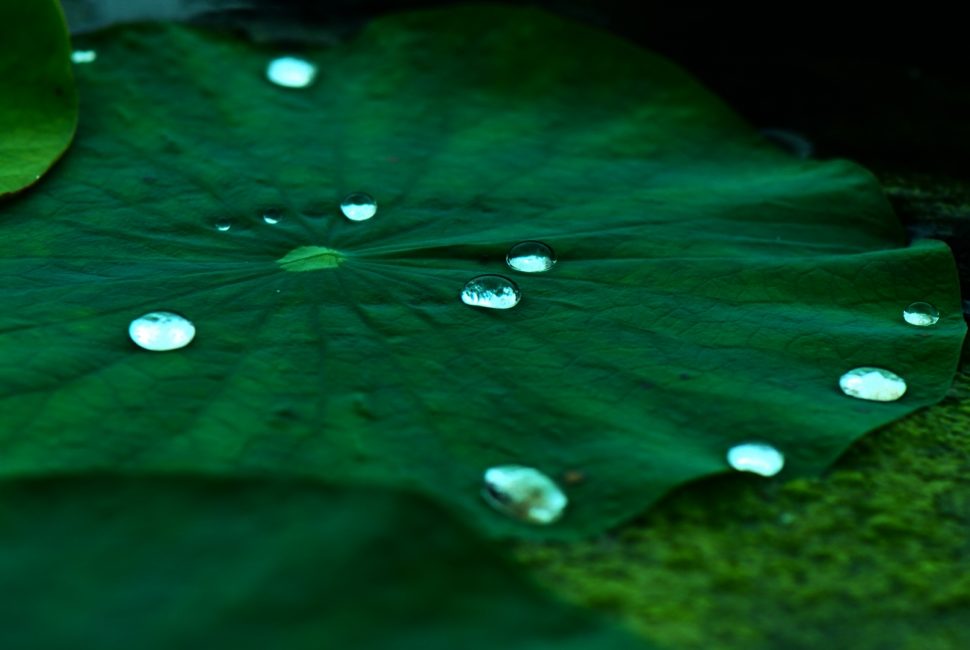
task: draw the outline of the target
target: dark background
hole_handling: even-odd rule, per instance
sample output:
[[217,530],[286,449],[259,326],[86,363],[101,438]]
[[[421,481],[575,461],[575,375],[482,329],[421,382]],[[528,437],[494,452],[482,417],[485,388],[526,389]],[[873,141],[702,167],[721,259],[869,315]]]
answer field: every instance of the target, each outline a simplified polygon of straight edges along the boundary
[[[715,6],[693,6],[679,2],[641,2],[613,0],[538,0],[524,4],[539,6],[624,36],[681,63],[757,126],[787,128],[809,135],[820,155],[849,156],[884,168],[970,176],[970,28],[954,11],[919,3],[890,9],[888,4],[864,11],[850,7],[786,3],[765,10],[722,2]],[[456,3],[403,0],[63,0],[73,29],[86,30],[119,20],[146,18],[192,18],[205,21],[314,24],[337,31],[349,30],[373,16],[402,9]]]

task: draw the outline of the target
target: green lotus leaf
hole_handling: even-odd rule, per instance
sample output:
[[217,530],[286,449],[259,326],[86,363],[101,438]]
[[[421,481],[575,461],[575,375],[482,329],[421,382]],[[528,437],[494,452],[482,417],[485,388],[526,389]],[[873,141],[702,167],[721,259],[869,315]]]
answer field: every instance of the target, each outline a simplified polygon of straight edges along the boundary
[[20,190],[34,183],[61,157],[73,139],[78,117],[78,102],[71,67],[71,48],[65,21],[58,0],[11,0],[0,2],[0,125],[3,134],[0,140],[0,197]]
[[466,529],[455,525],[424,500],[380,491],[340,490],[307,483],[177,477],[115,478],[104,476],[11,481],[0,484],[0,577],[5,587],[0,600],[0,639],[7,650],[78,647],[106,650],[136,648],[360,648],[370,650],[433,650],[509,648],[513,650],[585,649],[632,650],[650,646],[581,612],[548,599]]
[[[486,534],[568,538],[600,532],[638,514],[676,485],[729,469],[725,453],[741,441],[764,441],[785,454],[783,477],[820,472],[864,433],[940,399],[950,384],[965,332],[953,259],[945,244],[928,240],[910,245],[879,186],[867,171],[846,161],[800,161],[774,148],[680,68],[616,38],[534,10],[476,5],[396,15],[374,21],[349,41],[327,48],[284,49],[253,44],[237,36],[176,26],[127,26],[87,37],[99,58],[77,72],[86,110],[74,148],[42,188],[5,206],[0,229],[4,311],[0,312],[0,473],[9,477],[104,469],[318,477],[331,481],[407,486],[430,495]],[[490,508],[480,495],[483,471],[501,463],[534,467],[558,482],[570,500],[563,517],[548,527],[531,527]],[[142,351],[128,339],[129,321],[157,309],[190,318],[198,333],[189,346],[169,352]],[[860,365],[888,368],[908,381],[904,398],[886,404],[848,398],[838,389],[840,375]],[[506,310],[468,306],[458,299],[466,281],[483,274],[502,274],[518,284],[522,302]],[[505,267],[507,250],[525,239],[552,246],[559,262],[546,273],[521,273]],[[316,66],[316,79],[305,88],[285,88],[266,80],[267,63],[279,55],[298,55]],[[369,192],[378,202],[377,214],[364,222],[344,218],[338,205],[350,192]],[[912,301],[932,302],[943,316],[932,328],[908,325],[901,312]]]

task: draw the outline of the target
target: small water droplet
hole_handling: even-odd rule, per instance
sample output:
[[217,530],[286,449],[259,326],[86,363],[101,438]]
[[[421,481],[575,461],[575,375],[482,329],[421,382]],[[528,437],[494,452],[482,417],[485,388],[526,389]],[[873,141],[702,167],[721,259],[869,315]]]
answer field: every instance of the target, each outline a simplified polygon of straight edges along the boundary
[[782,149],[799,159],[806,159],[811,158],[814,153],[814,146],[810,140],[803,135],[791,130],[775,128],[763,128],[760,132],[763,137]]
[[282,211],[275,209],[268,209],[263,211],[262,218],[265,223],[271,225],[275,225],[279,223],[282,219]]
[[303,59],[288,56],[274,59],[269,63],[266,72],[267,77],[271,82],[283,87],[294,88],[302,88],[311,84],[316,76],[317,70],[316,66],[312,63]]
[[543,525],[551,524],[561,517],[568,503],[568,499],[551,478],[534,468],[515,465],[505,465],[489,468],[484,475],[483,498],[495,509],[507,515],[528,523]]
[[95,50],[76,50],[72,52],[71,57],[72,62],[76,64],[82,64],[94,62],[98,56]]
[[144,349],[152,351],[168,351],[185,347],[193,340],[196,331],[193,323],[181,316],[171,312],[160,311],[148,313],[132,321],[129,327],[129,335],[133,342]]
[[226,232],[230,230],[232,226],[232,222],[228,220],[220,220],[215,223],[215,227],[218,231],[222,232]]
[[555,253],[550,246],[538,241],[525,241],[514,245],[509,251],[506,258],[507,265],[514,270],[529,273],[545,272],[552,268],[556,261]]
[[734,446],[727,452],[727,461],[735,470],[754,473],[768,477],[778,474],[784,466],[784,456],[780,451],[771,445],[764,443],[749,442]]
[[906,322],[912,325],[923,327],[934,325],[938,322],[940,317],[937,309],[931,304],[924,302],[914,302],[905,308],[903,312],[903,317]]
[[849,371],[840,378],[840,388],[848,396],[871,401],[894,401],[903,396],[907,388],[905,381],[893,372],[881,368],[869,367],[860,367]]
[[342,213],[349,219],[353,221],[363,221],[371,218],[377,213],[377,203],[375,199],[368,194],[360,192],[356,192],[345,197],[341,203],[340,208]]
[[521,292],[518,286],[512,281],[500,275],[482,275],[474,278],[467,282],[461,293],[461,301],[468,305],[495,309],[508,309],[517,305],[521,298]]

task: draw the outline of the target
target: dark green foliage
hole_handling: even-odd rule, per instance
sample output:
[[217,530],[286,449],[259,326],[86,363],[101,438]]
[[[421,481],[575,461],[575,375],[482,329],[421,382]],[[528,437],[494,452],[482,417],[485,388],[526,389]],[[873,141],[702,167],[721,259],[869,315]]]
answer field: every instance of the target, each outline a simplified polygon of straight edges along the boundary
[[7,650],[82,648],[105,650],[195,648],[423,650],[481,649],[538,650],[632,650],[649,647],[630,635],[598,625],[587,615],[548,601],[472,535],[448,521],[440,510],[419,499],[377,491],[340,490],[307,483],[208,479],[185,477],[124,478],[103,476],[7,481],[0,488],[0,646]]
[[[575,537],[601,531],[639,513],[675,485],[725,470],[724,453],[736,441],[766,439],[787,453],[787,476],[818,473],[865,432],[940,399],[949,385],[964,333],[952,256],[932,240],[910,247],[878,185],[866,171],[849,163],[795,161],[764,142],[723,105],[673,65],[606,35],[528,10],[476,7],[400,15],[375,21],[349,43],[300,53],[320,66],[316,84],[305,90],[282,89],[264,80],[265,65],[280,51],[229,37],[177,27],[126,27],[90,37],[99,59],[79,73],[85,112],[76,146],[43,187],[3,207],[0,272],[8,279],[0,318],[0,473],[11,476],[103,469],[298,476],[415,487],[489,534]],[[500,462],[532,465],[560,480],[569,474],[570,511],[556,526],[536,532],[488,510],[477,494],[483,469]],[[542,239],[559,251],[560,263],[548,274],[516,277],[526,297],[507,313],[472,309],[457,301],[463,282],[480,273],[503,273],[507,247],[523,239]],[[160,354],[137,350],[125,336],[129,320],[156,308],[178,311],[197,323],[198,339],[183,351]],[[839,375],[857,365],[886,366],[907,378],[911,389],[898,404],[872,404],[846,398],[836,389]],[[338,267],[291,274],[276,262],[303,245],[329,247],[345,257]],[[351,224],[336,211],[341,196],[360,189],[376,195],[381,209],[371,221]],[[928,331],[904,325],[900,310],[914,299],[936,303],[944,319]],[[259,218],[266,207],[282,210],[282,223],[270,227]],[[212,226],[231,219],[228,233]]]
[[0,134],[0,197],[35,183],[63,153],[71,142],[77,122],[78,109],[70,59],[71,47],[64,18],[58,0],[6,0],[0,3]]

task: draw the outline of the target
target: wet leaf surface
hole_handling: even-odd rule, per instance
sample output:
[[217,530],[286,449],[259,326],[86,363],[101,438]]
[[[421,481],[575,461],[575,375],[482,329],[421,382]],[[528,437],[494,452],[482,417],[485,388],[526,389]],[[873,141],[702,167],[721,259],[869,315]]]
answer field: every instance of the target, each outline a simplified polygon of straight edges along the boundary
[[[6,308],[0,316],[1,471],[6,477],[111,468],[135,472],[163,469],[224,475],[256,473],[415,487],[490,535],[573,537],[599,532],[641,512],[673,486],[728,469],[725,453],[740,442],[765,441],[785,453],[782,478],[821,471],[865,432],[941,399],[950,384],[965,330],[953,260],[945,244],[927,240],[908,247],[901,227],[872,175],[851,163],[800,161],[774,148],[677,67],[612,37],[527,9],[473,7],[380,18],[346,44],[294,52],[249,43],[230,35],[170,26],[125,27],[86,37],[99,61],[78,71],[86,110],[76,146],[44,185],[4,207],[0,241]],[[571,503],[561,521],[533,530],[490,509],[479,496],[484,469],[505,463],[534,467],[562,483]],[[165,354],[138,350],[125,335],[131,319],[158,309],[183,314],[198,328],[191,346]],[[842,373],[859,366],[885,367],[907,379],[908,391],[898,402],[875,404],[846,398],[837,387]],[[489,310],[462,305],[458,294],[474,276],[497,273],[515,279],[523,299],[511,310]],[[281,88],[265,80],[266,65],[280,55],[297,55],[317,65],[316,81],[307,88]],[[559,262],[547,273],[519,274],[504,265],[510,246],[535,239],[554,248]],[[362,190],[381,206],[372,219],[354,223],[339,213],[343,197]],[[902,320],[902,309],[914,301],[931,302],[942,315],[933,328],[913,328]],[[268,208],[281,217],[274,225],[262,219]]]

